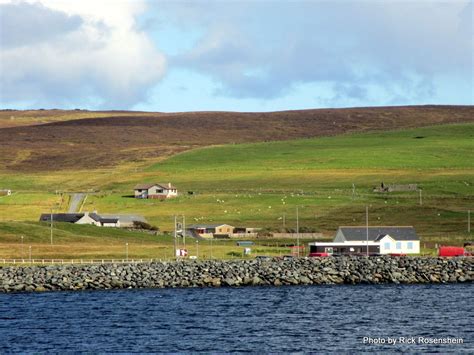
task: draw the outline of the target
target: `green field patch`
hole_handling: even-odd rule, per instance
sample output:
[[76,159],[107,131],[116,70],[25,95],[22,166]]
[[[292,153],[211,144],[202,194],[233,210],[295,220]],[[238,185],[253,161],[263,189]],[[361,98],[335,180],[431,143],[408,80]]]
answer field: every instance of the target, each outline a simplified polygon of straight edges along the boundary
[[[233,145],[205,148],[183,153],[150,167],[149,171],[158,170],[176,174],[182,171],[186,171],[198,174],[204,171],[211,171],[217,174],[243,170],[285,170],[370,168],[377,169],[437,169],[470,168],[474,166],[473,160],[467,158],[474,150],[474,124],[464,124],[424,128],[395,132],[361,134],[278,142]],[[414,139],[420,136],[426,137],[422,139]]]

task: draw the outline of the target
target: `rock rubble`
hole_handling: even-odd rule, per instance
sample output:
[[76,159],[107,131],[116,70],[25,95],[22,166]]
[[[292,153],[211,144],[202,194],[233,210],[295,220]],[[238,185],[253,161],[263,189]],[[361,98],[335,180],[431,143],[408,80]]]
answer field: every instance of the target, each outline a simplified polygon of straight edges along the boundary
[[0,267],[0,292],[13,292],[139,288],[208,287],[230,287],[268,285],[280,286],[285,285],[357,284],[385,284],[389,283],[402,284],[472,282],[474,278],[474,258],[383,257],[331,257],[329,258],[298,258],[286,260],[275,259],[265,260],[235,260],[231,261],[211,260],[195,260],[172,262],[160,262],[132,264],[66,265],[18,267]]

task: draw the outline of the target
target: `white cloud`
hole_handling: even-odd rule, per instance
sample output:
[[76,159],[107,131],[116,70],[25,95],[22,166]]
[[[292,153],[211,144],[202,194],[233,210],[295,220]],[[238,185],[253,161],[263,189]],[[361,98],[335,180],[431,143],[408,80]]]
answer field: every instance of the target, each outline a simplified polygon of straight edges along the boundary
[[[38,1],[16,1],[0,5],[0,15],[5,16],[4,6],[17,7],[18,11],[11,13],[11,21],[2,21],[1,28],[5,38],[12,38],[19,31],[18,26],[9,24],[38,23],[38,26],[22,27],[22,37],[35,38],[35,33],[42,31],[41,41],[10,41],[8,47],[3,46],[0,56],[0,100],[3,105],[14,105],[25,101],[37,107],[49,106],[64,107],[85,103],[89,107],[127,108],[145,99],[148,89],[155,85],[164,75],[166,64],[165,56],[157,50],[147,34],[138,30],[135,19],[147,8],[143,1],[66,1],[42,0]],[[51,21],[38,22],[38,14],[47,19],[54,19],[57,24],[55,31],[46,31],[45,28],[53,28]]]
[[[160,2],[162,17],[174,25],[191,31],[195,28],[207,29],[191,50],[181,53],[170,60],[171,64],[194,70],[209,76],[221,84],[215,94],[238,98],[254,98],[271,99],[285,96],[300,84],[317,83],[331,83],[338,102],[345,98],[364,103],[379,104],[384,103],[429,102],[436,97],[438,78],[443,77],[472,86],[473,43],[472,38],[472,2],[465,0],[441,2],[396,0],[379,2],[378,1],[334,1],[284,2],[276,1],[224,2],[216,1],[196,3],[178,2]],[[377,92],[385,92],[385,102],[381,102]]]

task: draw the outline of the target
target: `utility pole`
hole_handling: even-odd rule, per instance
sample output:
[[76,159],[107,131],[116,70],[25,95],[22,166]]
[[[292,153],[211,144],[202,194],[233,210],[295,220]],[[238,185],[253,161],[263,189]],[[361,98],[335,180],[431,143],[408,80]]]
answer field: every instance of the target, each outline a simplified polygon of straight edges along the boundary
[[468,233],[472,232],[471,231],[470,224],[470,210],[468,210]]
[[128,263],[128,244],[129,246],[128,241],[125,246],[126,246],[126,260]]
[[53,244],[53,209],[51,209],[51,215],[50,232],[50,242],[52,246]]
[[199,258],[199,240],[196,240],[196,257]]
[[210,252],[210,259],[213,259],[213,236],[210,240],[211,247]]
[[177,258],[177,218],[175,214],[174,219],[174,258]]
[[422,204],[422,191],[423,190],[419,189],[419,201],[420,207]]
[[297,242],[297,254],[298,258],[300,256],[299,247],[299,210],[297,206],[296,209],[296,224]]
[[186,249],[186,230],[185,217],[183,214],[182,219],[182,225],[183,241],[183,248]]
[[287,231],[286,230],[286,213],[283,213],[283,232]]
[[24,259],[24,237],[22,234],[21,239],[21,258]]
[[366,250],[367,258],[369,255],[369,231],[368,214],[368,206],[366,206],[366,241],[367,243]]

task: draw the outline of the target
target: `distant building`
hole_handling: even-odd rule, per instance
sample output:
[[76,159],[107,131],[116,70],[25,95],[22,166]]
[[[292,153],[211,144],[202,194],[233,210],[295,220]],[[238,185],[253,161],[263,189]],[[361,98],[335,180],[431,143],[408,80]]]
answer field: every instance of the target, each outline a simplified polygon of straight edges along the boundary
[[12,193],[13,192],[9,189],[3,189],[1,190],[0,191],[0,196],[10,196]]
[[120,227],[125,228],[130,228],[134,226],[134,222],[137,222],[148,223],[146,219],[143,216],[139,215],[131,215],[115,214],[117,215],[111,214],[101,214],[101,217],[105,219],[116,219],[120,222]]
[[418,254],[420,251],[420,240],[413,226],[378,226],[368,227],[368,239],[367,236],[367,227],[363,226],[355,226],[353,227],[340,227],[337,232],[333,242],[319,242],[309,243],[311,253],[348,254],[365,254],[368,248],[369,254]]
[[257,237],[258,235],[258,233],[261,229],[262,228],[244,227],[235,227],[233,233],[232,237]]
[[227,237],[231,237],[234,231],[234,227],[230,225],[226,224],[196,224],[187,226],[187,229],[198,235],[203,238]]
[[51,216],[54,222],[60,222],[80,224],[86,224],[98,226],[103,227],[133,227],[134,221],[146,222],[145,218],[141,216],[125,215],[99,215],[95,213],[84,212],[86,213],[63,213],[51,214],[49,213],[40,215],[40,222],[51,222]]
[[195,224],[187,226],[188,235],[196,237],[205,238],[235,238],[256,237],[260,228],[239,227],[235,227],[227,224]]
[[154,199],[165,199],[170,198],[177,197],[178,193],[177,188],[170,183],[166,184],[160,183],[150,183],[148,184],[140,184],[135,186],[134,190],[134,194],[135,198]]

